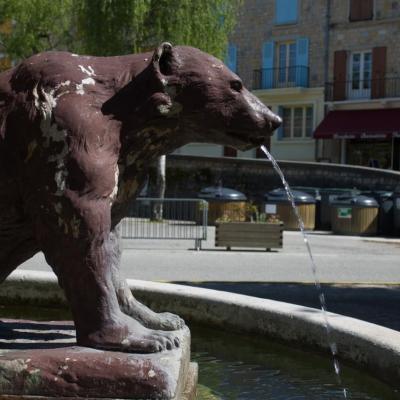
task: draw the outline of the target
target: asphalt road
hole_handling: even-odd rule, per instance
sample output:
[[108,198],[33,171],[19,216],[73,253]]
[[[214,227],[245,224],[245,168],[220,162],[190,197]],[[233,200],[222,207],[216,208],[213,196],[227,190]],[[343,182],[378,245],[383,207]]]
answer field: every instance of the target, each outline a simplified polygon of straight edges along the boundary
[[[121,266],[122,274],[128,278],[157,281],[224,282],[257,282],[314,283],[314,278],[309,257],[302,237],[299,232],[284,232],[283,249],[274,251],[235,249],[227,251],[223,248],[215,248],[213,241],[214,232],[210,228],[209,239],[203,245],[203,251],[193,251],[194,241],[154,240],[125,240]],[[317,233],[310,233],[308,237],[317,268],[316,275],[318,280],[324,283],[357,284],[400,284],[400,240],[351,237]],[[49,270],[42,254],[38,254],[18,268],[33,270]]]
[[[301,234],[297,232],[284,232],[283,249],[268,253],[261,249],[256,251],[244,250],[228,251],[214,247],[214,229],[210,228],[207,242],[203,243],[203,251],[193,251],[194,241],[148,240],[125,240],[121,267],[123,275],[128,278],[158,281],[167,281],[228,291],[297,304],[310,307],[319,308],[318,295],[309,257]],[[308,237],[317,268],[317,278],[323,283],[322,287],[330,311],[376,323],[400,331],[400,239],[389,239],[349,237],[318,233],[310,233]],[[34,270],[50,270],[41,253],[19,267]]]

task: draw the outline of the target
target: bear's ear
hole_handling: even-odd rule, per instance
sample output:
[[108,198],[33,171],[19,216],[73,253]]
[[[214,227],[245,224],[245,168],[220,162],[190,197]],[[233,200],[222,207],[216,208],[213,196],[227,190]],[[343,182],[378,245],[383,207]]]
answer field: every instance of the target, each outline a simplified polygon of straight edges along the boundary
[[155,49],[152,59],[153,66],[163,75],[172,75],[173,48],[170,42],[164,42]]

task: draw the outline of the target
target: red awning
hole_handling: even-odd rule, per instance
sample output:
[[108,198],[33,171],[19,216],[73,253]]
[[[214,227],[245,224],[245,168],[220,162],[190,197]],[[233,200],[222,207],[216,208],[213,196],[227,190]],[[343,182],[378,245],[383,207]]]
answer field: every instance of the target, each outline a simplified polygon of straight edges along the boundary
[[366,139],[383,139],[395,137],[400,137],[400,108],[395,108],[391,109],[355,110],[330,111],[314,132],[314,138],[321,139],[351,139],[355,138]]

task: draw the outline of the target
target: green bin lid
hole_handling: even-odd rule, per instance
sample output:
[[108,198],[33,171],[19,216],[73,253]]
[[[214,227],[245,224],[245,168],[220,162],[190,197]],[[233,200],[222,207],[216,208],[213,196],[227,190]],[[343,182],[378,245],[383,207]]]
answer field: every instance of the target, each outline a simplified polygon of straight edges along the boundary
[[[278,188],[280,189],[275,189],[265,194],[264,197],[265,201],[271,203],[289,203],[286,191],[282,188]],[[296,190],[293,190],[292,193],[296,204],[315,204],[316,200],[313,196],[307,193]]]
[[377,202],[374,198],[365,196],[363,195],[357,195],[355,196],[339,196],[332,200],[331,205],[332,206],[341,207],[339,206],[362,207],[366,207],[364,208],[373,207],[379,207],[378,203]]
[[361,195],[374,198],[374,199],[379,200],[385,199],[389,198],[393,196],[393,191],[383,190],[377,190],[373,191],[365,191],[361,192]]
[[329,195],[348,196],[355,196],[360,194],[361,192],[360,190],[353,188],[319,188],[319,191],[321,195]]
[[238,191],[228,188],[217,186],[208,187],[204,188],[198,193],[198,197],[202,199],[216,201],[245,201],[247,200],[246,196],[242,193]]
[[298,186],[292,186],[291,189],[295,191],[298,191],[306,193],[312,195],[316,200],[320,200],[320,192],[321,188],[317,187]]

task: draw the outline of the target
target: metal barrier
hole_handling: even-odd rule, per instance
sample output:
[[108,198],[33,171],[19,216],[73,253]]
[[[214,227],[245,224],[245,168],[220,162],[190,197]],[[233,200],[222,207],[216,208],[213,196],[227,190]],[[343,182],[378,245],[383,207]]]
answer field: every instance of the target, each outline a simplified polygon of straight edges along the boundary
[[325,84],[325,100],[328,101],[343,100],[366,99],[391,98],[400,97],[400,77],[394,76],[396,77],[387,77],[375,79],[353,80],[329,82]]
[[309,67],[298,65],[290,66],[283,68],[268,68],[258,69],[253,71],[253,89],[271,89],[278,88],[301,87],[309,87]]
[[122,238],[138,239],[181,239],[194,240],[196,250],[201,249],[201,241],[207,239],[207,223],[208,205],[207,201],[199,199],[176,199],[166,198],[162,199],[154,198],[139,198],[133,202],[128,211],[127,217],[122,220],[121,225],[121,234]]

